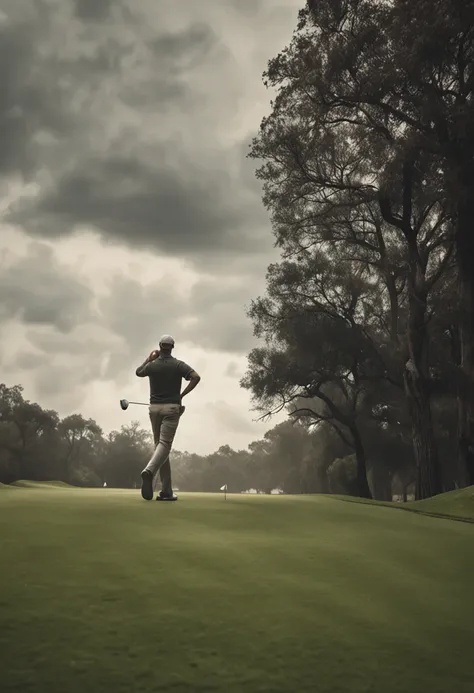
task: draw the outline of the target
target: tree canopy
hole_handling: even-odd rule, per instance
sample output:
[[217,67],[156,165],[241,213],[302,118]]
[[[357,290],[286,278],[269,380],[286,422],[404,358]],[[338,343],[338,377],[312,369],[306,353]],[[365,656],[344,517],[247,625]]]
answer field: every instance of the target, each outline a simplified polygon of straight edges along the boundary
[[[411,427],[418,499],[440,493],[446,485],[445,460],[441,458],[433,412],[457,395],[459,468],[452,478],[474,483],[474,278],[474,243],[470,222],[474,205],[474,122],[473,115],[474,3],[355,0],[320,0],[308,3],[300,13],[298,26],[290,45],[270,61],[263,80],[276,91],[270,114],[263,119],[249,155],[258,162],[257,178],[263,182],[263,201],[270,213],[274,235],[282,256],[281,263],[268,269],[266,296],[255,301],[249,313],[258,336],[264,336],[267,344],[250,353],[248,374],[242,384],[251,390],[259,407],[271,414],[277,400],[286,407],[296,398],[322,399],[326,408],[312,414],[307,405],[299,414],[331,422],[340,433],[349,434],[355,451],[359,495],[368,495],[364,471],[365,451],[371,440],[361,438],[359,420],[370,412],[375,419],[393,403],[397,386]],[[452,342],[449,357],[441,362],[438,341],[443,324],[442,342]],[[455,388],[446,385],[454,374]],[[346,399],[341,419],[341,396]],[[456,303],[450,316],[449,301]]]

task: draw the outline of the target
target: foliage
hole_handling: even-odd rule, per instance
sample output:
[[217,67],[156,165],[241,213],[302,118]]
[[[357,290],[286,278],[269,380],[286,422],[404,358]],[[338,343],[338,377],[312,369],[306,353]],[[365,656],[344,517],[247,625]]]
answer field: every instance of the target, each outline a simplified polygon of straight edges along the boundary
[[[241,383],[252,392],[257,408],[271,416],[280,407],[305,417],[306,422],[327,421],[354,450],[357,470],[357,494],[368,497],[368,468],[372,486],[386,486],[394,466],[367,463],[373,438],[382,432],[406,445],[408,427],[413,445],[417,499],[436,495],[456,481],[467,483],[474,478],[474,281],[474,237],[472,233],[474,161],[474,2],[445,1],[410,3],[405,0],[321,0],[308,2],[290,45],[270,61],[263,80],[277,92],[269,115],[263,119],[249,156],[259,162],[257,177],[263,184],[263,201],[270,213],[274,235],[282,256],[280,264],[269,267],[266,295],[254,302],[249,314],[257,337],[265,337],[265,345],[250,352],[248,374]],[[438,430],[439,410],[453,405],[456,395],[459,414],[459,447],[462,464],[446,466],[446,458],[456,456],[454,435]],[[317,408],[304,403],[295,412],[293,402],[319,399]],[[455,299],[455,311],[448,312],[447,297]],[[403,439],[396,430],[403,425]]]
[[[39,481],[60,481],[83,487],[99,487],[136,488],[140,482],[140,473],[152,452],[152,438],[150,433],[140,428],[138,422],[132,422],[106,435],[94,421],[79,414],[70,415],[60,419],[56,412],[42,410],[41,405],[24,400],[22,387],[0,384],[0,483],[11,483],[20,479]],[[252,442],[246,450],[234,450],[226,444],[208,456],[172,450],[171,459],[174,487],[186,491],[204,491],[217,492],[223,484],[227,484],[229,493],[240,493],[251,489],[267,494],[276,489],[291,493],[330,493],[330,468],[335,459],[347,457],[353,450],[325,420],[309,427],[304,420],[294,417],[269,429],[262,439]],[[396,461],[409,459],[409,441],[401,437],[399,447],[393,445],[393,436],[381,427],[377,446],[369,451],[368,463],[370,468],[379,459],[392,460],[390,468],[395,475],[400,466]],[[20,422],[28,445],[23,446],[20,429],[15,422]],[[347,487],[346,492],[354,493],[353,487]]]

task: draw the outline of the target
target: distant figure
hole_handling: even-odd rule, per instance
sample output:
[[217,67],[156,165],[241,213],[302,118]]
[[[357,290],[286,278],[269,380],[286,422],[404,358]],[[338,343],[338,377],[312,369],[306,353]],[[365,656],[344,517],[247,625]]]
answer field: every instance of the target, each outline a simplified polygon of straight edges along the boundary
[[108,483],[104,482],[103,487],[106,488],[107,488],[107,484]]
[[[172,353],[175,343],[173,337],[165,335],[160,338],[159,350],[154,350],[142,365],[137,368],[136,373],[137,377],[149,377],[150,387],[150,403],[149,412],[154,438],[155,450],[148,464],[141,474],[142,480],[141,495],[146,500],[153,500],[153,482],[155,475],[159,470],[162,489],[156,500],[171,501],[177,500],[177,496],[173,493],[169,457],[171,448],[181,416],[185,409],[182,405],[182,398],[194,389],[200,381],[200,377],[193,368],[184,362],[173,357]],[[183,378],[190,382],[181,394],[181,384]]]

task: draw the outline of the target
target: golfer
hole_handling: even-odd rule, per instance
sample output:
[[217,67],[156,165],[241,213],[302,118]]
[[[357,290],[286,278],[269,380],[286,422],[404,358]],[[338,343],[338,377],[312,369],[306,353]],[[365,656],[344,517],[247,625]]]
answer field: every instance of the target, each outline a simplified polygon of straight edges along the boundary
[[[153,431],[155,450],[148,464],[141,474],[142,480],[141,495],[146,500],[153,500],[153,482],[155,475],[159,471],[162,486],[162,490],[155,500],[172,501],[177,500],[177,496],[173,493],[169,455],[181,415],[184,411],[182,404],[182,398],[192,391],[200,381],[200,377],[188,364],[173,357],[172,353],[175,343],[173,337],[169,335],[165,335],[160,338],[159,350],[152,351],[144,363],[136,369],[137,377],[148,377],[150,384],[150,402],[149,413]],[[190,382],[181,394],[181,384],[183,378]]]

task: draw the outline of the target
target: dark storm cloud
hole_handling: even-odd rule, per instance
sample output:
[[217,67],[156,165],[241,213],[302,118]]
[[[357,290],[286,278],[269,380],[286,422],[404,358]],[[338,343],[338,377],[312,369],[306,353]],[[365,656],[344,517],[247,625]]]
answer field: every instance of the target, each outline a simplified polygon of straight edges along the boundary
[[[219,46],[217,37],[208,25],[199,23],[177,32],[159,33],[149,36],[143,34],[141,46],[142,73],[133,83],[122,89],[120,99],[136,111],[157,113],[165,111],[168,105],[179,105],[185,111],[194,107],[197,96],[193,91],[192,85],[189,80],[189,72],[207,59],[212,59],[212,51]],[[145,33],[144,28],[138,24],[138,31]],[[127,70],[127,60],[122,65]]]
[[262,10],[265,4],[265,0],[231,0],[231,6],[237,13],[249,18],[255,19],[259,14]]
[[102,87],[104,76],[120,70],[120,62],[128,54],[122,40],[107,39],[101,44],[92,42],[83,34],[72,32],[74,41],[68,41],[67,33],[63,36],[53,24],[55,11],[68,6],[67,2],[61,5],[43,0],[5,0],[6,19],[0,23],[0,176],[6,177],[20,173],[25,179],[32,179],[39,168],[55,174],[54,165],[70,158],[78,136],[85,131],[87,136],[92,132],[84,109]]
[[192,66],[196,61],[200,61],[208,55],[217,42],[217,37],[208,25],[203,23],[196,23],[184,30],[159,36],[151,40],[148,44],[155,58],[159,62],[155,65],[159,69],[169,69],[176,74]]
[[88,318],[90,314],[90,303],[93,293],[76,279],[70,277],[69,272],[58,264],[51,249],[43,244],[32,244],[27,256],[2,269],[0,276],[0,319],[16,318],[27,324],[44,325],[52,325],[62,332],[68,332],[78,323]]
[[[245,161],[244,144],[224,147],[211,139],[204,155],[198,129],[195,134],[198,150],[184,143],[180,132],[171,135],[176,109],[188,136],[194,129],[193,111],[204,117],[207,95],[194,90],[192,72],[201,64],[217,64],[227,55],[209,25],[195,23],[179,31],[154,31],[145,26],[136,12],[130,25],[124,22],[84,25],[72,32],[71,46],[61,58],[55,55],[53,34],[48,49],[54,3],[47,3],[41,17],[26,24],[8,25],[0,69],[0,87],[3,83],[4,106],[0,113],[4,143],[0,151],[0,170],[32,172],[41,164],[43,180],[38,197],[20,200],[6,220],[40,237],[52,238],[68,235],[79,226],[91,226],[103,235],[136,248],[147,248],[170,255],[178,255],[201,265],[215,263],[216,257],[263,253],[268,251],[268,235],[255,232],[267,222],[250,164]],[[156,115],[156,125],[147,142],[140,123],[140,116]],[[74,8],[82,13],[93,12],[94,3],[75,3]],[[121,126],[120,119],[133,113],[132,120]],[[48,133],[54,142],[43,141]]]
[[[92,153],[96,147],[96,140],[113,125],[114,111],[123,103],[137,109],[153,107],[155,113],[164,112],[170,103],[178,102],[191,107],[191,90],[183,76],[188,67],[204,58],[215,43],[215,37],[205,25],[193,25],[180,32],[171,34],[149,31],[140,18],[123,11],[117,23],[103,23],[101,31],[96,25],[81,22],[75,27],[73,17],[66,11],[71,7],[84,18],[99,19],[114,8],[122,10],[122,3],[94,0],[59,0],[5,0],[5,19],[0,22],[0,176],[19,173],[28,178],[39,166],[60,178],[62,173],[59,164]],[[47,135],[55,142],[52,159],[51,142],[45,147],[40,143]],[[110,103],[103,102],[110,91]]]
[[7,22],[0,26],[0,175],[20,173],[26,177],[37,165],[37,151],[33,135],[40,131],[56,136],[61,136],[65,133],[67,124],[59,106],[59,100],[55,98],[48,84],[37,80],[35,65],[35,46],[31,39],[31,24],[11,25]]
[[101,21],[105,20],[109,17],[112,7],[119,4],[119,0],[73,0],[74,7],[76,16],[80,19],[86,21]]
[[32,203],[22,203],[22,207],[10,215],[10,221],[21,225],[29,231],[45,236],[63,236],[79,225],[89,225],[132,247],[150,247],[167,254],[188,257],[204,257],[209,254],[223,254],[250,251],[257,253],[267,249],[268,241],[266,237],[253,236],[249,211],[233,195],[232,180],[221,170],[201,170],[190,163],[183,163],[180,171],[165,165],[159,168],[160,159],[165,161],[172,158],[172,152],[158,149],[156,153],[157,167],[137,159],[113,157],[103,160],[91,160],[62,178],[54,188]]

